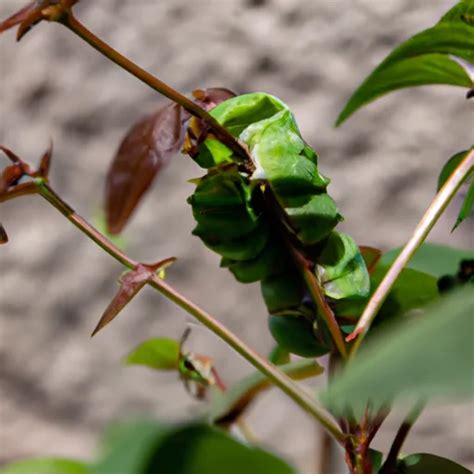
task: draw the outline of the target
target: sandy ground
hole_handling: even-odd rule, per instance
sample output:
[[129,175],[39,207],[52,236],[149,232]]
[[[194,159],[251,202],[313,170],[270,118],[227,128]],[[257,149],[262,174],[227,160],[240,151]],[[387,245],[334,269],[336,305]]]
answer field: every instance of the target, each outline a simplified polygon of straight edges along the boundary
[[[263,90],[281,97],[293,108],[305,137],[320,153],[322,171],[333,179],[330,189],[347,219],[343,225],[360,243],[387,248],[403,244],[433,196],[438,171],[448,156],[472,143],[473,109],[461,89],[445,87],[423,88],[396,93],[361,111],[338,130],[331,127],[340,109],[356,85],[399,41],[434,23],[454,2],[449,0],[325,0],[201,0],[195,3],[184,0],[85,0],[78,12],[83,21],[126,55],[181,90],[220,85],[242,92]],[[189,320],[182,310],[146,289],[109,328],[91,342],[89,334],[114,292],[121,269],[39,198],[27,198],[1,205],[0,217],[12,240],[0,250],[0,461],[41,454],[92,457],[99,431],[113,418],[145,413],[168,419],[187,418],[201,409],[188,398],[174,375],[162,375],[138,368],[122,368],[120,360],[137,343],[151,336],[179,337]],[[92,218],[101,208],[105,172],[120,139],[132,122],[161,102],[155,93],[112,65],[59,26],[43,24],[17,45],[11,32],[0,39],[0,141],[33,162],[53,137],[56,149],[51,181],[57,189],[82,215]],[[178,156],[164,173],[125,233],[129,253],[136,259],[155,260],[175,254],[180,259],[169,273],[169,282],[212,313],[263,354],[272,347],[258,285],[240,286],[223,270],[218,269],[218,259],[189,234],[194,222],[184,198],[193,190],[187,180],[203,173],[188,159]],[[303,473],[316,473],[317,433],[311,422],[281,394],[273,391],[258,402],[248,419],[261,442],[291,459]],[[407,444],[406,452],[427,451],[448,456],[474,468],[472,404],[432,407],[423,417]],[[204,329],[196,327],[188,348],[212,355],[226,381],[233,382],[252,368]],[[434,231],[432,239],[472,248],[472,223],[451,236],[449,232],[455,209]],[[377,442],[384,449],[400,418],[393,417]],[[0,1],[0,18],[24,4],[16,0]]]

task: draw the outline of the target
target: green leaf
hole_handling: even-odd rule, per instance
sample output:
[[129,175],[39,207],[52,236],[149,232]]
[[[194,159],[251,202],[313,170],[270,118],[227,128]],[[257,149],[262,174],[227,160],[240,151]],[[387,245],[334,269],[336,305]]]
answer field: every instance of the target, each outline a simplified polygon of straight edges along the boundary
[[[156,449],[152,458],[143,474],[206,474],[216,473],[223,474],[261,473],[282,474],[293,474],[297,472],[283,461],[271,454],[261,449],[242,444],[220,431],[205,425],[192,425],[177,430],[166,438]],[[138,472],[132,474],[142,474]]]
[[470,185],[462,205],[455,224],[452,230],[454,230],[468,217],[473,214],[474,202],[474,180]]
[[317,243],[329,235],[334,228],[342,219],[335,202],[329,195],[325,193],[316,194],[286,198],[282,202],[290,224],[295,231],[299,240],[306,245],[312,245]]
[[261,289],[262,295],[268,310],[271,313],[298,306],[302,301],[304,294],[304,289],[302,288],[300,276],[296,272],[293,272],[267,278],[261,281]]
[[319,257],[317,268],[317,273],[326,295],[333,299],[356,298],[367,297],[370,291],[370,278],[363,258],[358,247],[354,241],[349,235],[332,231]]
[[[271,382],[263,375],[259,372],[255,372],[243,379],[224,393],[216,393],[212,401],[210,417],[214,422],[219,421],[224,421],[235,420],[255,397],[263,391],[272,387]],[[300,360],[282,365],[278,368],[295,380],[300,380],[320,375],[325,371],[315,360]]]
[[437,190],[439,191],[444,184],[470,150],[464,150],[454,155],[447,161],[443,167],[438,179]]
[[335,412],[343,412],[348,405],[361,416],[368,401],[376,407],[396,399],[401,400],[413,400],[435,397],[439,399],[473,397],[474,387],[472,383],[472,361],[474,357],[474,328],[473,321],[474,293],[471,288],[464,287],[439,300],[415,320],[411,319],[403,324],[379,333],[372,341],[368,341],[359,354],[334,381],[321,397],[324,403]]
[[135,421],[123,422],[113,424],[107,431],[104,438],[102,452],[98,462],[91,469],[91,474],[143,474],[147,472],[147,464],[159,445],[171,431],[170,427],[164,426],[151,420],[137,420]]
[[271,351],[268,357],[269,361],[276,365],[281,365],[286,364],[290,362],[290,353],[277,344],[276,344],[272,350]]
[[[457,273],[461,261],[467,259],[474,259],[474,250],[458,249],[438,244],[424,243],[417,251],[409,263],[408,268],[418,270],[430,274],[437,278],[448,274],[453,275]],[[402,249],[398,248],[385,253],[382,258],[380,264],[386,266],[388,266],[392,264]]]
[[446,84],[469,88],[473,86],[473,80],[469,75],[467,66],[463,66],[459,63],[474,64],[474,26],[472,19],[474,8],[474,0],[465,0],[460,2],[445,15],[437,25],[414,36],[397,47],[369,76],[354,93],[337,119],[336,125],[340,125],[344,121],[358,109],[379,97],[390,92],[403,88],[431,84]]
[[[371,335],[377,330],[381,329],[385,322],[392,321],[414,310],[422,308],[439,297],[436,277],[414,269],[409,268],[405,268],[396,281],[379,311],[378,315],[371,329]],[[342,300],[335,305],[336,314],[339,316],[351,317],[355,322],[361,314],[369,299],[358,301],[352,301]],[[380,262],[377,266],[371,277],[371,294],[375,291],[390,267]],[[344,327],[345,331],[350,329],[350,327]]]
[[303,315],[296,315],[285,313],[277,315],[270,315],[268,321],[270,332],[277,343],[282,347],[291,353],[304,357],[318,357],[328,353],[331,349],[316,338],[312,323],[307,320]]
[[383,453],[379,451],[373,449],[369,449],[368,453],[372,464],[372,470],[374,474],[378,473],[380,468],[381,468],[383,461]]
[[[439,298],[439,295],[436,278],[428,274],[409,268],[405,268],[393,286],[387,298],[380,309],[379,314],[377,318],[379,323],[383,321],[392,320],[394,316],[404,315],[413,310],[424,308],[430,303]],[[374,288],[379,285],[389,268],[379,264],[372,277],[372,281],[375,282]]]
[[470,474],[471,471],[460,465],[448,459],[431,454],[421,453],[409,455],[399,462],[397,473],[402,474]]
[[0,474],[89,474],[90,472],[88,466],[81,462],[73,460],[56,458],[43,458],[41,459],[35,459],[18,462],[0,469]]
[[[460,152],[451,157],[444,166],[440,174],[438,181],[438,192],[459,164],[472,149]],[[457,228],[465,219],[471,215],[474,205],[474,180],[470,185],[462,205],[455,224],[453,230]]]
[[109,434],[104,454],[93,470],[91,474],[197,474],[210,473],[229,474],[254,473],[295,474],[294,470],[283,461],[260,449],[243,445],[224,433],[205,424],[192,424],[184,426],[168,426],[148,420],[124,424],[114,427]]
[[164,338],[154,338],[144,342],[135,348],[126,358],[126,363],[129,365],[143,365],[153,369],[164,370],[173,370],[177,369],[180,349],[178,342],[172,339]]

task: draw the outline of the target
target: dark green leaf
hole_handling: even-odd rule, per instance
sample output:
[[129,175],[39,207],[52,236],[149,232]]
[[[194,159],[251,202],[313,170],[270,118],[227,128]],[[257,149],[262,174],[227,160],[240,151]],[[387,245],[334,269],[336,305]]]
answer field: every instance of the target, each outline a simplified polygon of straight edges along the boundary
[[303,315],[284,314],[270,315],[268,322],[271,334],[277,343],[282,347],[292,353],[304,357],[318,357],[328,353],[331,349],[316,338],[312,323],[307,320]]
[[268,310],[271,313],[297,306],[301,303],[304,295],[304,291],[301,284],[301,279],[297,273],[292,272],[272,277],[262,280],[261,287],[262,295]]
[[[258,448],[254,448],[240,443],[218,430],[205,425],[193,425],[176,430],[171,434],[157,447],[152,458],[143,474],[237,474],[248,473],[295,474],[294,470],[286,463],[273,455]],[[139,471],[132,474],[141,474]]]
[[324,403],[336,412],[342,412],[348,405],[358,414],[362,414],[369,399],[375,407],[387,403],[397,397],[401,400],[410,400],[435,397],[440,399],[473,397],[474,387],[472,383],[472,361],[474,357],[474,326],[473,322],[474,294],[471,288],[465,287],[461,290],[451,293],[426,310],[422,316],[386,331],[369,341],[357,357],[335,380],[322,396]]
[[437,190],[439,191],[456,168],[464,158],[469,151],[470,150],[464,150],[454,155],[447,161],[443,167],[438,179]]
[[172,431],[169,427],[163,426],[151,420],[143,420],[116,424],[110,427],[106,434],[103,445],[103,452],[98,461],[91,469],[91,474],[143,474],[147,472],[147,464],[160,444],[168,434]]
[[354,241],[349,235],[332,231],[318,259],[317,273],[326,295],[333,299],[356,298],[360,298],[367,297],[370,291],[370,278],[363,258],[358,247]]
[[[212,403],[210,416],[213,421],[224,421],[235,420],[255,397],[263,391],[272,387],[272,383],[264,376],[259,371],[244,378],[240,382],[233,386],[226,393],[216,393]],[[294,380],[300,380],[319,375],[325,371],[315,360],[299,360],[301,361],[292,362],[280,366],[280,369]]]
[[[436,277],[420,271],[410,268],[405,268],[400,275],[393,286],[381,308],[373,326],[371,332],[375,329],[381,328],[382,324],[405,315],[414,310],[422,308],[439,297]],[[339,316],[350,317],[355,322],[361,314],[368,300],[354,301],[347,301],[343,300],[335,305],[336,314]],[[374,292],[390,267],[381,262],[377,266],[371,277],[371,293]]]
[[372,470],[374,474],[378,473],[380,468],[381,468],[383,460],[383,453],[379,451],[370,448],[368,453],[372,464]]
[[474,203],[474,180],[470,185],[467,192],[460,210],[458,217],[454,226],[453,230],[457,228],[463,221],[473,213]]
[[[452,275],[457,273],[461,261],[465,259],[474,259],[474,250],[457,249],[442,245],[425,243],[417,251],[409,263],[407,267],[430,274],[438,278],[444,275],[450,274]],[[401,251],[401,247],[385,253],[382,258],[380,264],[386,266],[391,265]]]
[[277,344],[276,344],[270,353],[268,358],[270,362],[271,362],[276,365],[281,365],[286,364],[290,362],[290,353]]
[[399,464],[397,471],[398,474],[469,474],[472,472],[460,465],[450,460],[431,454],[420,453],[410,455],[404,458]]
[[[438,190],[441,188],[456,168],[469,152],[473,150],[473,148],[470,150],[466,150],[458,153],[451,157],[444,166],[440,174],[438,181]],[[471,215],[474,204],[474,182],[471,182],[465,197],[455,224],[453,230],[461,224],[465,219]]]
[[362,106],[385,94],[401,88],[433,84],[446,84],[470,88],[473,84],[473,80],[457,58],[468,63],[474,63],[474,26],[472,22],[465,19],[472,18],[474,7],[474,0],[465,0],[460,2],[444,16],[437,25],[418,34],[398,46],[372,73],[362,84],[352,96],[337,120],[336,125],[340,124]]
[[34,459],[15,463],[0,469],[0,474],[89,474],[90,472],[88,466],[81,462],[72,460],[56,458],[43,458],[41,459]]
[[264,473],[281,474],[292,474],[296,473],[285,462],[262,450],[244,445],[218,430],[204,424],[193,424],[179,427],[168,426],[150,421],[138,421],[113,428],[106,441],[105,453],[101,460],[92,470],[92,474],[220,474]]
[[143,365],[153,369],[164,370],[173,370],[177,369],[180,349],[179,342],[172,339],[164,338],[153,338],[142,343],[129,354],[126,359],[126,363],[129,365]]

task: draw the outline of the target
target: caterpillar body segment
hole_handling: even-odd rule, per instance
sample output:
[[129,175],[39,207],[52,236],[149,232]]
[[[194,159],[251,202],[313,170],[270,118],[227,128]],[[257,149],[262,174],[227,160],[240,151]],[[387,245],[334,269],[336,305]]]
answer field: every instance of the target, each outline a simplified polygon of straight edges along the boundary
[[336,300],[367,297],[369,290],[369,275],[358,248],[350,236],[336,232],[335,228],[342,218],[333,199],[327,193],[328,179],[319,173],[317,154],[302,139],[293,115],[285,104],[273,96],[262,93],[241,95],[225,101],[212,110],[211,114],[236,137],[247,146],[254,165],[253,172],[242,171],[229,148],[210,134],[200,142],[196,153],[192,154],[193,160],[209,171],[198,182],[195,192],[189,199],[197,225],[193,232],[211,249],[222,256],[221,267],[228,268],[238,281],[245,283],[260,281],[264,300],[270,314],[269,325],[273,336],[281,346],[291,352],[304,356],[317,356],[330,350],[324,336],[324,329],[318,327],[314,307],[309,314],[305,285],[290,259],[281,239],[281,234],[268,214],[264,202],[265,188],[269,187],[281,210],[284,224],[315,264],[315,272],[327,297]]

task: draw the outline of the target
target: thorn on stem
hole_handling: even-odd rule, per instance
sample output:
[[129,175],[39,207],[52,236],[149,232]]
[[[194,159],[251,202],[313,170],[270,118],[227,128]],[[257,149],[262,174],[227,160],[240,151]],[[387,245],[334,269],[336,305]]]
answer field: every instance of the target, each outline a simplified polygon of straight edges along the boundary
[[8,236],[2,224],[0,222],[0,245],[6,244],[9,241]]

